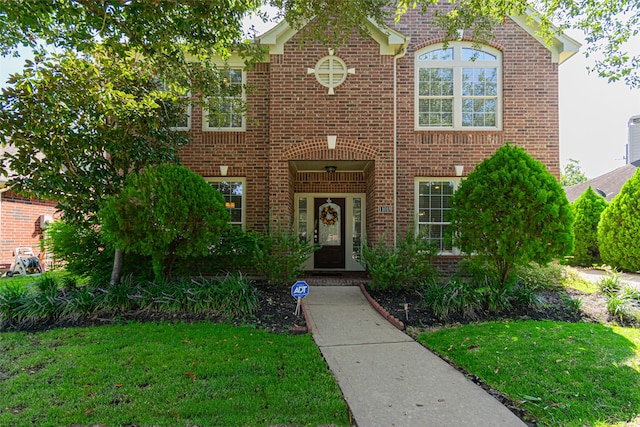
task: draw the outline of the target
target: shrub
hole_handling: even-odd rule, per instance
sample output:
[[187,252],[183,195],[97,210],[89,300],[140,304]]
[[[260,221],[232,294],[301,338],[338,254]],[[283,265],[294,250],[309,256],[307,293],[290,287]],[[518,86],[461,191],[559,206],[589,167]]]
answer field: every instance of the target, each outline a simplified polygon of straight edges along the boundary
[[295,281],[297,277],[303,273],[302,265],[318,248],[314,243],[300,238],[294,231],[290,231],[280,226],[278,226],[268,234],[257,240],[255,244],[254,259],[255,267],[259,275],[265,277],[270,285],[292,285]]
[[417,288],[420,283],[433,281],[436,277],[436,270],[432,264],[432,260],[437,254],[437,249],[421,234],[408,233],[404,239],[398,242],[396,248],[387,245],[383,237],[375,247],[370,247],[365,243],[362,253],[362,262],[372,280],[370,286],[374,289],[386,290],[391,289],[406,289]]
[[601,263],[600,253],[597,238],[597,230],[601,215],[607,205],[606,200],[600,196],[590,187],[572,204],[575,219],[574,224],[574,232],[575,238],[572,256],[568,261],[570,265],[581,266],[590,266]]
[[93,281],[100,282],[108,281],[112,270],[114,252],[112,247],[101,241],[102,234],[97,226],[73,224],[65,221],[55,221],[45,233],[44,246],[48,253],[52,253],[56,265],[63,265],[69,274],[84,277],[90,277]]
[[228,226],[229,214],[225,207],[223,196],[209,185],[202,177],[183,167],[171,165],[161,165],[149,168],[140,174],[130,176],[119,196],[108,198],[99,214],[102,221],[105,240],[130,253],[151,256],[154,274],[157,282],[165,277],[170,277],[176,260],[203,256],[207,254],[212,243],[217,241]]
[[603,262],[613,267],[617,267],[631,271],[640,271],[640,241],[638,237],[640,233],[640,170],[636,172],[625,184],[620,192],[608,205],[602,213],[598,229],[598,242]]
[[451,223],[450,229],[456,246],[465,254],[470,254],[493,265],[497,274],[496,286],[506,287],[514,267],[525,265],[532,261],[544,264],[571,252],[573,244],[573,234],[572,230],[573,216],[564,192],[556,180],[539,161],[535,160],[521,148],[506,144],[491,157],[479,164],[462,183],[452,198]]
[[520,266],[515,269],[515,274],[516,280],[528,289],[533,291],[544,290],[557,290],[563,288],[563,279],[564,279],[562,266],[552,263],[545,265],[541,265],[534,262],[527,265]]

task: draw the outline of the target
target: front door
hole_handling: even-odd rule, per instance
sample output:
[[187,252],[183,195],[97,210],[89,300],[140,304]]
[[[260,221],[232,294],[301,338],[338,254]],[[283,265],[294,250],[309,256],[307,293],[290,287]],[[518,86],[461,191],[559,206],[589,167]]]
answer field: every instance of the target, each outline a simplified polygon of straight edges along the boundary
[[345,269],[345,198],[314,198],[314,221],[315,225],[314,236],[314,241],[320,245],[320,249],[315,252],[314,257],[314,268],[323,269]]

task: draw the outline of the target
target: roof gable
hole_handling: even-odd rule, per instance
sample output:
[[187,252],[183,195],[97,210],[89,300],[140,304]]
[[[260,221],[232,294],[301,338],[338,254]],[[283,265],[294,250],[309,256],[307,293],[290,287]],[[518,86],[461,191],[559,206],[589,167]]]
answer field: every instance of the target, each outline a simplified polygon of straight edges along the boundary
[[[387,26],[381,26],[370,20],[366,24],[369,34],[380,46],[380,55],[395,55],[403,52],[409,41],[408,37],[393,29]],[[273,28],[262,35],[256,38],[258,44],[269,47],[269,54],[284,54],[284,45],[299,31],[289,25],[284,19]]]
[[[552,54],[552,60],[557,63],[562,63],[579,51],[581,44],[563,33],[557,32],[552,38],[549,46],[539,34],[540,27],[539,21],[532,12],[527,14],[509,17],[518,25],[539,42],[548,48]],[[409,42],[410,38],[386,25],[380,25],[369,19],[366,25],[370,35],[380,46],[380,55],[395,55],[403,53]],[[269,54],[284,54],[284,46],[299,30],[291,27],[287,21],[283,20],[274,27],[262,35],[258,36],[256,40],[260,45],[269,47]]]

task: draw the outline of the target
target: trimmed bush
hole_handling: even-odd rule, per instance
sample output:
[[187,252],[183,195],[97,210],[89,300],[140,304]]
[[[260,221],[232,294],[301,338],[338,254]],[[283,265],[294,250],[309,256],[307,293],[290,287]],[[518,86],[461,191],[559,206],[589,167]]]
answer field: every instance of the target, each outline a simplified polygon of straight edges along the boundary
[[293,231],[290,231],[278,225],[278,226],[260,239],[256,240],[254,254],[255,267],[259,275],[267,279],[268,283],[272,285],[292,285],[295,281],[303,272],[302,264],[319,248],[313,242],[302,239]]
[[607,205],[606,200],[595,192],[590,186],[572,205],[575,218],[574,225],[574,232],[575,238],[572,256],[568,261],[569,265],[580,266],[590,266],[601,263],[600,251],[598,246],[597,231],[601,215]]
[[598,242],[602,261],[612,267],[632,271],[640,271],[640,231],[640,171],[637,171],[625,184],[618,195],[608,205],[602,213],[598,227]]
[[548,172],[542,163],[534,159],[522,149],[507,143],[492,156],[478,165],[461,184],[452,198],[451,227],[454,243],[462,252],[494,266],[497,273],[496,285],[506,288],[515,267],[526,265],[532,261],[545,264],[558,257],[568,255],[573,249],[573,215],[565,194],[555,177]]
[[224,231],[228,228],[229,214],[225,207],[223,196],[209,185],[203,178],[186,168],[173,165],[159,165],[129,177],[125,186],[119,196],[108,198],[100,212],[105,240],[129,253],[151,256],[154,274],[157,282],[172,275],[172,269],[176,261],[207,255],[212,244],[220,239]]
[[395,249],[387,244],[382,237],[377,246],[371,247],[364,245],[362,255],[362,262],[372,280],[370,284],[371,288],[380,290],[395,289],[413,289],[418,287],[420,283],[434,281],[437,275],[436,269],[432,264],[433,259],[437,254],[437,250],[421,233],[417,236],[409,232],[404,239],[398,242]]

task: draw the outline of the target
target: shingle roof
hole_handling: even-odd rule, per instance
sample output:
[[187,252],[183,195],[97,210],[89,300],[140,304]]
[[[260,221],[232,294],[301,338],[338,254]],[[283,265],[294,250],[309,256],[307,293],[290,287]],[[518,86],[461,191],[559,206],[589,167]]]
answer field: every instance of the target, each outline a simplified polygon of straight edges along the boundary
[[605,174],[585,182],[564,188],[568,200],[571,202],[575,201],[590,185],[596,193],[601,194],[609,202],[619,193],[622,187],[626,182],[630,178],[635,174],[638,167],[640,167],[640,160],[626,165]]

